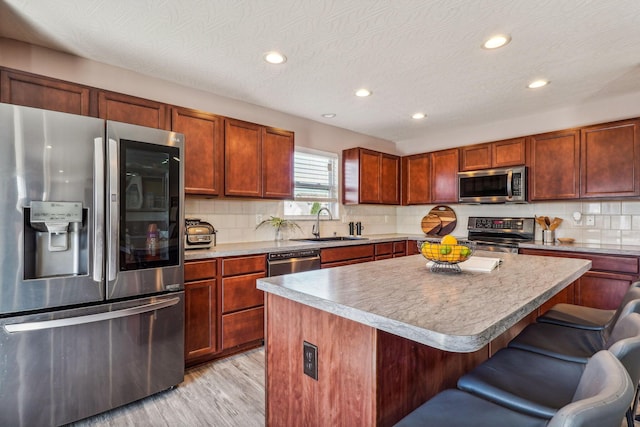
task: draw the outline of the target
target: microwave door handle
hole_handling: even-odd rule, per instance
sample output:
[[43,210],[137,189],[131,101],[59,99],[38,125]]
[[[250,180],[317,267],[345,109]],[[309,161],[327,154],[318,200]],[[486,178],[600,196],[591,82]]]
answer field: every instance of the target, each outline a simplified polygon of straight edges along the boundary
[[512,185],[513,177],[513,171],[511,170],[509,170],[507,174],[507,198],[510,199],[513,197],[513,189]]
[[118,146],[117,141],[109,137],[108,158],[108,172],[109,176],[108,199],[107,203],[109,204],[107,227],[107,246],[108,254],[107,277],[107,282],[115,281],[117,272],[118,246],[118,228],[119,206]]

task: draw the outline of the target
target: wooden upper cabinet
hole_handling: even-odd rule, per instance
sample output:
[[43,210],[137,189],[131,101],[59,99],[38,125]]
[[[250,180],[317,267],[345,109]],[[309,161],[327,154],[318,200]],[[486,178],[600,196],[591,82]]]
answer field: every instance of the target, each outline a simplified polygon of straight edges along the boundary
[[225,119],[225,141],[224,148],[225,170],[225,196],[232,196],[281,199],[289,199],[293,197],[293,168],[294,146],[294,133],[289,131],[267,127],[256,124],[233,119]]
[[2,70],[0,74],[0,102],[50,110],[81,115],[90,115],[90,88],[72,83],[24,73]]
[[195,110],[173,107],[172,111],[171,130],[185,134],[185,194],[216,195],[222,194],[222,181],[224,162],[224,119],[219,116]]
[[272,128],[264,128],[262,154],[263,198],[288,199],[293,199],[294,142],[294,133],[289,131]]
[[581,179],[580,198],[624,197],[640,195],[640,135],[639,130],[640,120],[629,120],[581,128]]
[[137,125],[168,130],[170,126],[168,116],[169,110],[166,104],[122,94],[105,91],[100,91],[98,95],[98,117],[105,119]]
[[530,201],[546,200],[575,199],[579,197],[579,170],[580,148],[580,130],[567,130],[532,136],[528,138],[528,188]]
[[402,204],[407,205],[426,204],[430,203],[431,199],[430,164],[430,153],[420,154],[402,157]]
[[400,203],[400,159],[398,156],[382,153],[381,158],[380,196],[380,202],[383,204],[387,204],[396,205]]
[[491,160],[492,158],[492,147],[490,143],[482,144],[466,146],[460,148],[460,171],[468,171],[491,168],[492,166]]
[[343,204],[400,204],[400,158],[397,156],[363,148],[353,148],[343,151],[342,155],[343,169],[342,190]]
[[461,147],[460,152],[460,171],[467,171],[523,165],[525,164],[525,137]]
[[262,146],[263,126],[233,119],[225,119],[225,142],[224,147],[225,169],[225,196],[262,197]]
[[431,201],[434,203],[454,203],[458,202],[458,178],[457,176],[459,164],[459,150],[455,148],[453,149],[443,150],[431,153],[431,188],[432,194]]
[[526,138],[524,137],[498,141],[492,143],[492,167],[498,168],[503,167],[525,165],[526,161]]

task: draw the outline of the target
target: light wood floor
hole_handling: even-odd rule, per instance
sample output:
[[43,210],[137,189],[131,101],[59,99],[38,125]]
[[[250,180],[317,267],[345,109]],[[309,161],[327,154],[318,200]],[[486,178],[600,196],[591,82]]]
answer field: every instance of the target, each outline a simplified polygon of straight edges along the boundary
[[242,426],[265,426],[264,381],[264,347],[251,351],[190,369],[185,374],[185,381],[175,389],[162,392],[125,406],[69,425],[75,427],[98,426],[110,426],[114,427],[133,426],[139,427],[146,426],[197,427],[202,426],[229,427]]

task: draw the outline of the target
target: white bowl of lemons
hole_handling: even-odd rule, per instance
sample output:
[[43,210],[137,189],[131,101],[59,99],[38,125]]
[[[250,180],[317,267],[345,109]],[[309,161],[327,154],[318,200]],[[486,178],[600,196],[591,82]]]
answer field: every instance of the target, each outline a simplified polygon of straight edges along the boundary
[[467,241],[460,241],[452,235],[447,235],[442,238],[440,242],[428,241],[419,241],[418,245],[420,252],[427,260],[431,261],[430,266],[432,271],[449,271],[460,272],[461,270],[457,264],[465,261],[471,257],[475,249],[474,243]]

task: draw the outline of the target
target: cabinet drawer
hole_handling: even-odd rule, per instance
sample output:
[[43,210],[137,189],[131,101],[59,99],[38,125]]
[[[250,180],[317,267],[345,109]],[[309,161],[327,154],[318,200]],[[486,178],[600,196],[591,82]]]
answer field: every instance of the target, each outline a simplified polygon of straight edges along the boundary
[[222,259],[222,275],[226,277],[231,276],[259,272],[266,272],[266,255],[262,254],[261,255]]
[[265,277],[265,273],[257,273],[255,274],[245,275],[234,277],[222,278],[222,312],[226,313],[264,304],[264,292],[256,288],[256,279]]
[[259,307],[221,316],[222,318],[222,344],[224,350],[239,345],[262,339],[264,338],[264,307]]
[[591,271],[601,271],[617,273],[636,274],[640,274],[639,258],[632,256],[593,254],[574,252],[555,251],[531,249],[521,249],[520,253],[526,254],[548,256],[588,259],[592,261]]
[[400,242],[393,242],[393,252],[395,256],[402,256],[406,255],[407,249],[407,243],[406,241],[402,241]]
[[206,279],[215,278],[217,271],[217,260],[211,259],[212,260],[196,261],[190,261],[185,263],[184,272],[184,278],[185,282]]
[[374,257],[374,244],[369,244],[367,245],[363,245],[344,247],[321,249],[321,264],[332,262],[330,263],[369,257]]
[[387,243],[381,243],[375,244],[375,256],[378,257],[384,255],[389,255],[393,253],[393,242],[389,242]]

